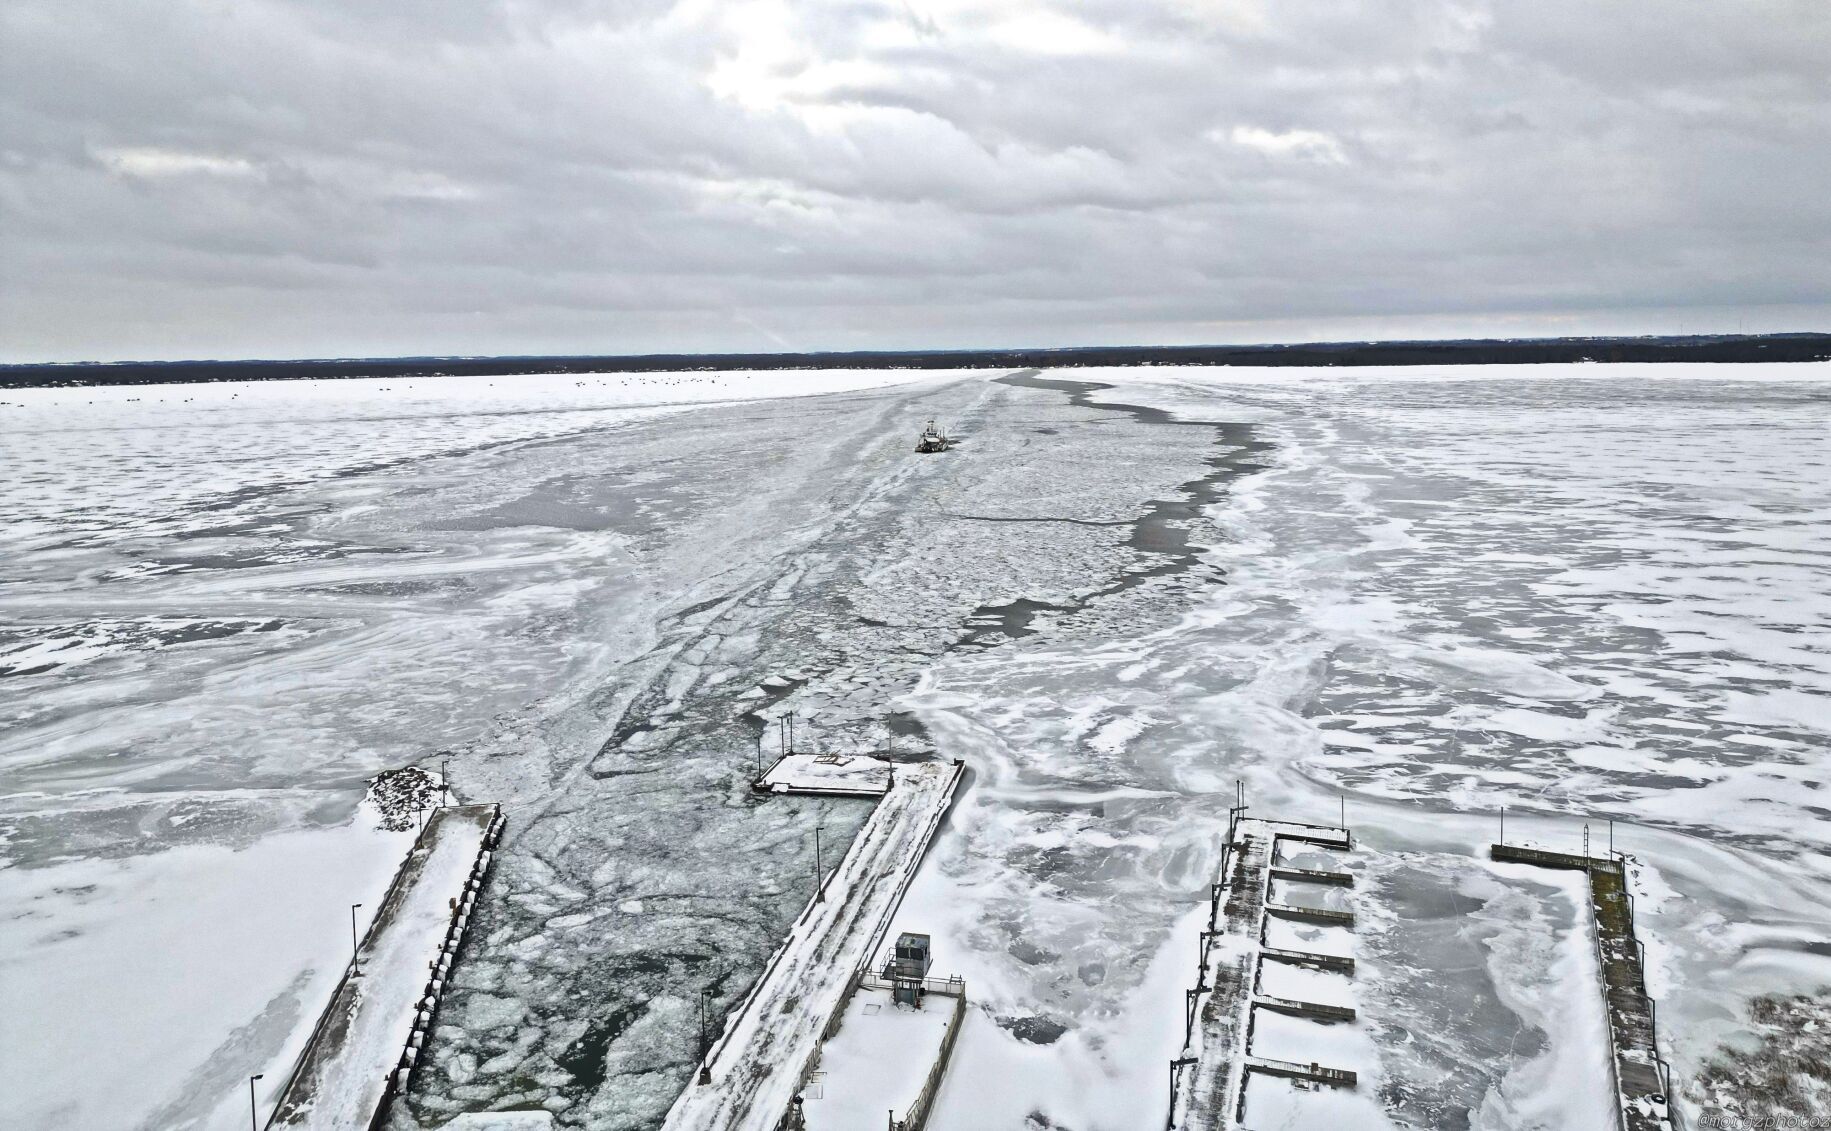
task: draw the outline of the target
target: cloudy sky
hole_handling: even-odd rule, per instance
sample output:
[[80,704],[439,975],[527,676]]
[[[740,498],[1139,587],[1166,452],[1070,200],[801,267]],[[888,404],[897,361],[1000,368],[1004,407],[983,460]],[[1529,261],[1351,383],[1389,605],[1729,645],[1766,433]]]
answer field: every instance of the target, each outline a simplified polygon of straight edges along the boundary
[[0,7],[0,357],[6,360],[928,347],[1251,341],[1413,335],[1831,329],[1831,5],[1821,0],[1336,0],[730,0],[6,0]]

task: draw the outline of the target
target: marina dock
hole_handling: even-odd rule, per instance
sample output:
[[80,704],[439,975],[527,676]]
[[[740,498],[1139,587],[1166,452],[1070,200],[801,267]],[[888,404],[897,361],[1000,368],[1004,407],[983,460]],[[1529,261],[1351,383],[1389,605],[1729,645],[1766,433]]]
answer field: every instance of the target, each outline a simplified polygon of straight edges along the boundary
[[1265,1086],[1282,1080],[1351,1089],[1359,1082],[1355,1070],[1291,1057],[1310,1049],[1309,1026],[1352,1025],[1358,1015],[1352,1003],[1352,912],[1325,905],[1353,885],[1353,875],[1338,866],[1339,856],[1351,850],[1353,838],[1345,828],[1247,818],[1244,804],[1232,808],[1219,878],[1210,891],[1210,915],[1201,936],[1197,983],[1185,996],[1185,1045],[1170,1067],[1171,1096],[1166,1128],[1211,1131],[1241,1126],[1255,1077]]

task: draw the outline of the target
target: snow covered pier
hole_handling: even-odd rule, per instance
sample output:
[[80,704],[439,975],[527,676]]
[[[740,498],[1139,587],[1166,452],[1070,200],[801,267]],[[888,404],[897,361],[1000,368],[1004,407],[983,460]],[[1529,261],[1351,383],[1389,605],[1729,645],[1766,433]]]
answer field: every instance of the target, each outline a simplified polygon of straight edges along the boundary
[[384,1118],[390,1098],[406,1085],[421,1050],[476,899],[489,870],[504,821],[497,805],[470,805],[435,809],[393,880],[355,956],[294,1067],[267,1128],[346,1130],[376,1127]]
[[703,1059],[699,1072],[668,1113],[664,1131],[777,1131],[816,1069],[822,1043],[840,1029],[845,1004],[870,969],[903,896],[954,795],[964,770],[961,762],[894,764],[894,781],[858,833],[846,855],[790,929],[789,935]]
[[921,1006],[897,1002],[893,980],[869,974],[859,983],[825,1040],[802,1110],[806,1131],[854,1131],[881,1126],[887,1118],[893,1131],[919,1131],[924,1127],[966,1013],[965,983],[959,979],[924,978]]
[[1352,912],[1342,907],[1354,876],[1340,867],[1338,855],[1351,849],[1351,834],[1344,828],[1246,818],[1244,804],[1232,808],[1218,883],[1211,886],[1211,913],[1201,938],[1197,985],[1185,995],[1185,1048],[1171,1065],[1168,1128],[1202,1131],[1240,1126],[1252,1107],[1254,1126],[1262,1116],[1277,1125],[1319,1085],[1353,1088],[1359,1080],[1354,1069],[1321,1063],[1316,1050],[1332,1048],[1331,1029],[1356,1022],[1352,988]]
[[1611,1079],[1617,1095],[1617,1120],[1623,1131],[1673,1131],[1669,1067],[1658,1052],[1655,1024],[1656,1009],[1644,986],[1644,949],[1634,934],[1632,895],[1626,881],[1626,858],[1617,852],[1601,858],[1515,845],[1495,844],[1489,854],[1496,861],[1583,871],[1587,874],[1591,920],[1611,1043]]
[[782,756],[752,784],[760,792],[825,796],[881,797],[892,787],[894,763],[877,756],[792,753]]

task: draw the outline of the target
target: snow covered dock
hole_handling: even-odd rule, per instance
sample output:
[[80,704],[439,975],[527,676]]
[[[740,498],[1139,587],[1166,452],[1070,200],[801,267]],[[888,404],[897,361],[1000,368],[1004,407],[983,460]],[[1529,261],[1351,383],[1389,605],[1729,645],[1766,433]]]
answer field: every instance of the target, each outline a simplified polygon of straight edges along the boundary
[[866,755],[847,756],[831,754],[792,753],[783,755],[754,783],[755,788],[765,792],[836,796],[881,797],[891,788],[894,764],[887,759]]
[[809,903],[744,1001],[727,1019],[725,1033],[709,1050],[699,1073],[673,1105],[664,1124],[665,1131],[775,1131],[815,1069],[822,1041],[835,1033],[848,997],[869,971],[898,905],[951,801],[964,769],[960,763],[895,764],[895,779],[816,898]]
[[1674,1131],[1670,1105],[1670,1070],[1657,1048],[1654,1003],[1646,991],[1641,946],[1634,932],[1632,895],[1627,883],[1625,859],[1619,852],[1601,858],[1516,845],[1496,844],[1489,849],[1492,860],[1582,871],[1587,874],[1592,930],[1600,972],[1611,1047],[1611,1082],[1616,1092],[1618,1125],[1625,1131]]
[[930,999],[921,1008],[895,1003],[890,981],[866,978],[843,1008],[843,1021],[822,1047],[819,1066],[805,1094],[804,1112],[807,1131],[850,1131],[881,1126],[887,1115],[893,1127],[922,1127],[964,1019],[965,1001],[963,982],[928,979]]
[[1355,1070],[1322,1061],[1351,1057],[1355,1034],[1338,1031],[1356,1021],[1351,980],[1354,967],[1351,912],[1340,906],[1354,878],[1326,854],[1349,851],[1352,837],[1344,828],[1245,818],[1244,804],[1232,808],[1219,881],[1211,887],[1211,914],[1202,935],[1197,985],[1185,995],[1185,1047],[1172,1065],[1168,1127],[1201,1131],[1239,1126],[1253,1108],[1252,1126],[1267,1118],[1277,1125],[1289,1125],[1295,1107],[1325,1119],[1331,1102],[1328,1089],[1299,1091],[1290,1084],[1352,1088],[1359,1079]]
[[358,949],[356,961],[343,977],[282,1092],[268,1127],[348,1131],[377,1125],[391,1096],[404,1084],[418,1056],[504,823],[498,805],[473,805],[435,809],[397,874]]

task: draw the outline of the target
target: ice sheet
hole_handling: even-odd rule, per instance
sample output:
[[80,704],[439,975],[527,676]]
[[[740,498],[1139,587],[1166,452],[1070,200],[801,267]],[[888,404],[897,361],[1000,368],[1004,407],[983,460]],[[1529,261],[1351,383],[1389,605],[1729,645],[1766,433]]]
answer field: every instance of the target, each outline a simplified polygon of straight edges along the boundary
[[[1506,804],[1509,830],[1575,849],[1585,819],[1633,852],[1662,1020],[1684,1079],[1738,1028],[1751,994],[1831,983],[1825,775],[1829,539],[1827,366],[1069,372],[1050,377],[1122,383],[1112,390],[999,385],[987,373],[779,402],[661,380],[643,391],[515,385],[185,387],[185,392],[61,390],[29,409],[3,406],[0,664],[9,668],[0,831],[15,867],[159,860],[146,849],[250,851],[285,831],[340,827],[375,769],[450,752],[459,789],[514,805],[500,897],[486,908],[406,1119],[432,1126],[469,1108],[547,1107],[562,1126],[651,1126],[687,1077],[700,988],[729,1008],[806,896],[816,823],[836,848],[856,829],[864,802],[756,798],[749,789],[760,721],[792,709],[841,752],[931,745],[968,760],[974,777],[923,877],[924,928],[985,995],[969,1018],[949,1092],[1007,1115],[1080,1128],[1134,1126],[1141,1096],[1154,1111],[1195,944],[1188,917],[1210,883],[1236,779],[1259,813],[1333,823],[1344,793],[1351,825],[1403,857],[1356,906],[1361,960],[1384,1012],[1379,1068],[1391,1090],[1478,1113],[1490,1088],[1515,1103],[1581,1035],[1534,1001],[1532,987],[1581,980],[1549,952],[1489,969],[1480,953],[1504,922],[1457,941],[1463,908],[1502,908],[1562,946],[1555,893],[1469,889],[1444,859],[1479,855]],[[163,1111],[172,1127],[237,1113],[236,1080],[267,1061],[236,1051],[186,1106],[123,1091],[121,1122]],[[288,985],[283,979],[169,1042],[195,1065]],[[943,457],[906,450],[929,415],[963,440]],[[1591,1097],[1561,1088],[1546,1124],[1579,1126]],[[279,892],[255,892],[245,921],[277,928]],[[55,922],[77,916],[79,882],[45,897]],[[1425,953],[1455,976],[1431,981],[1403,953]],[[767,676],[794,669],[809,679],[750,696]],[[1402,928],[1368,918],[1379,905],[1407,909]]]

